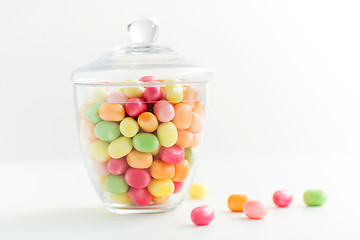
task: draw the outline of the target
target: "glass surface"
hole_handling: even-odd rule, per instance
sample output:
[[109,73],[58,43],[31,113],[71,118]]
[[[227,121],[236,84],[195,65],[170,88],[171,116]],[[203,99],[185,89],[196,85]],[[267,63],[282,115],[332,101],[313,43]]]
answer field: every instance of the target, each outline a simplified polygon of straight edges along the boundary
[[156,21],[152,18],[142,16],[133,19],[128,26],[131,45],[124,48],[116,47],[95,61],[76,70],[71,74],[74,85],[78,125],[81,147],[90,178],[102,202],[110,212],[121,214],[150,213],[170,211],[179,205],[187,195],[198,164],[206,106],[206,83],[214,77],[211,69],[194,64],[169,48],[155,45],[158,30]]
[[213,71],[207,67],[204,67],[196,64],[174,51],[170,48],[161,46],[155,44],[157,33],[157,24],[154,19],[146,17],[138,17],[129,23],[128,29],[131,42],[131,45],[127,47],[115,47],[98,59],[76,70],[72,74],[72,79],[75,84],[96,84],[100,85],[113,84],[121,84],[120,81],[124,79],[138,79],[144,76],[156,76],[160,79],[172,78],[181,79],[186,79],[192,83],[207,82],[213,78]]

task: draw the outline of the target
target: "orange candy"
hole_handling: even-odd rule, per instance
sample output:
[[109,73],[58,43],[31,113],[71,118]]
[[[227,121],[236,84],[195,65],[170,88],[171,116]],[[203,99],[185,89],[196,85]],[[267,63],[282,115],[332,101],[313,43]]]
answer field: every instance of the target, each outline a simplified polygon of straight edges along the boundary
[[201,131],[203,126],[203,121],[200,115],[196,113],[193,112],[192,115],[192,119],[190,127],[189,126],[188,130],[194,133],[197,133]]
[[80,127],[83,139],[86,143],[90,143],[98,139],[95,135],[94,131],[96,124],[96,123],[91,122],[87,120],[83,120],[81,123]]
[[195,103],[194,99],[195,101],[196,99],[198,94],[196,89],[190,86],[186,86],[184,87],[183,88],[183,102],[190,106],[191,110],[194,107]]
[[141,114],[140,114],[137,121],[142,130],[143,130],[146,132],[153,132],[157,129],[158,125],[158,121],[156,117],[153,113],[149,112],[145,112]]
[[187,104],[183,103],[179,103],[174,105],[175,115],[172,121],[175,125],[177,129],[181,129],[181,130],[189,128],[191,124],[192,118],[192,114],[191,107]]
[[178,130],[178,136],[176,144],[177,145],[184,148],[188,148],[192,145],[193,141],[193,133],[191,131],[187,130]]
[[152,196],[152,200],[154,203],[155,204],[162,204],[168,201],[170,197],[170,195],[162,197],[160,197]]
[[186,159],[181,162],[177,164],[175,164],[175,174],[173,178],[171,179],[175,182],[177,182],[184,181],[187,177],[188,176],[190,169],[190,165],[189,163]]
[[199,114],[201,116],[203,114],[204,110],[204,106],[203,102],[199,101],[196,101],[195,105],[192,110],[193,112]]
[[105,103],[101,105],[99,109],[99,115],[101,118],[102,119],[106,121],[121,121],[125,116],[125,110],[123,106],[119,104],[113,103]]
[[243,194],[232,194],[234,195],[230,195],[228,199],[228,207],[231,211],[236,212],[243,212],[243,208],[245,204],[248,200],[248,196]]
[[152,164],[153,162],[153,158],[151,154],[152,153],[145,152],[141,152],[134,150],[132,150],[127,156],[127,162],[130,167],[141,169],[149,168]]
[[153,178],[158,179],[169,179],[175,176],[175,168],[174,164],[166,163],[161,160],[155,160],[152,164],[150,168],[150,173]]
[[191,148],[198,146],[200,144],[201,138],[200,134],[196,133],[193,133],[193,136],[192,141],[190,145]]

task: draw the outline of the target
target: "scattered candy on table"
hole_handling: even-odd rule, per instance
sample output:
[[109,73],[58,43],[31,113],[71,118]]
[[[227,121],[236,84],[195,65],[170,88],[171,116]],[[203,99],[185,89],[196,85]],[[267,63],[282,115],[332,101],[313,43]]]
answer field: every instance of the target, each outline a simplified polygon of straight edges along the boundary
[[190,187],[189,194],[191,198],[194,198],[198,199],[205,198],[207,196],[209,191],[207,186],[200,184],[192,184],[191,189]]
[[205,205],[205,206],[196,207],[196,208],[192,210],[191,215],[191,219],[194,224],[198,226],[202,226],[207,225],[213,220],[214,216],[214,210],[209,206]]
[[245,203],[249,200],[247,195],[243,194],[233,194],[228,197],[228,207],[231,211],[236,212],[242,212],[245,210],[243,210]]
[[246,216],[250,219],[262,219],[267,216],[268,211],[267,207],[262,201],[254,200],[250,200],[246,202],[244,206],[244,212]]
[[320,206],[324,204],[326,202],[327,198],[327,193],[322,190],[308,190],[304,193],[303,198],[305,203],[309,206]]
[[[183,191],[184,186],[188,186],[189,176],[195,159],[194,148],[200,144],[200,135],[203,125],[203,102],[199,99],[196,87],[186,86],[177,79],[157,79],[152,76],[146,76],[139,79],[131,79],[122,82],[126,84],[150,83],[148,86],[123,86],[119,88],[111,88],[95,87],[87,93],[88,101],[80,104],[78,111],[79,115],[81,136],[86,147],[90,169],[96,178],[106,198],[116,204],[144,206],[152,204],[164,204],[172,200],[172,195]],[[206,187],[199,185],[194,185],[190,195],[196,198],[205,197],[208,191]],[[151,85],[157,81],[158,85]],[[178,194],[173,197],[182,197]]]
[[292,199],[293,197],[291,192],[287,190],[278,190],[280,191],[276,191],[273,196],[273,200],[274,204],[278,206],[279,207],[288,207],[292,201]]

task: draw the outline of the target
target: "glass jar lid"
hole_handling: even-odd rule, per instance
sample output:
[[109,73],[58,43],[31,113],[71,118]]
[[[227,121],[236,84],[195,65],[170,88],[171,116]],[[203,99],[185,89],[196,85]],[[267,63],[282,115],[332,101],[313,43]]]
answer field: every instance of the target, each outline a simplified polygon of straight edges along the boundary
[[72,79],[74,84],[106,85],[123,85],[122,81],[129,79],[138,79],[144,76],[155,76],[160,79],[173,78],[181,79],[187,83],[202,83],[207,82],[214,77],[212,69],[195,64],[190,61],[170,48],[157,45],[155,44],[158,33],[158,26],[157,22],[154,18],[143,16],[137,16],[128,24],[128,32],[131,43],[128,47],[115,47],[95,61],[77,69],[72,74]]

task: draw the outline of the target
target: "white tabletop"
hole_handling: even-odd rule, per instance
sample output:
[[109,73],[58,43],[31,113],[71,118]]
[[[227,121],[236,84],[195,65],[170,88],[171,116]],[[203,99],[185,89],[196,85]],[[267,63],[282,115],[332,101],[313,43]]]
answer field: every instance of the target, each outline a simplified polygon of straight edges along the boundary
[[[298,156],[235,156],[203,158],[195,181],[206,184],[211,188],[208,197],[200,200],[186,199],[182,205],[172,212],[160,214],[122,216],[108,213],[102,205],[91,185],[80,159],[58,159],[10,161],[0,167],[1,196],[0,215],[0,239],[88,239],[104,239],[108,238],[129,239],[262,239],[360,239],[360,222],[359,195],[360,177],[360,159],[358,154],[328,154],[326,155]],[[265,220],[249,220],[241,213],[232,213],[227,208],[227,197],[233,193],[246,193],[253,199],[263,200],[269,207],[269,213]],[[215,211],[215,218],[209,226],[195,227],[190,220],[190,213],[193,208],[204,204],[211,205]],[[328,201],[321,207],[306,207],[302,200],[303,191],[311,188],[319,188],[328,191]],[[290,189],[294,194],[294,200],[290,207],[281,209],[275,207],[271,200],[273,192],[279,189]]]

